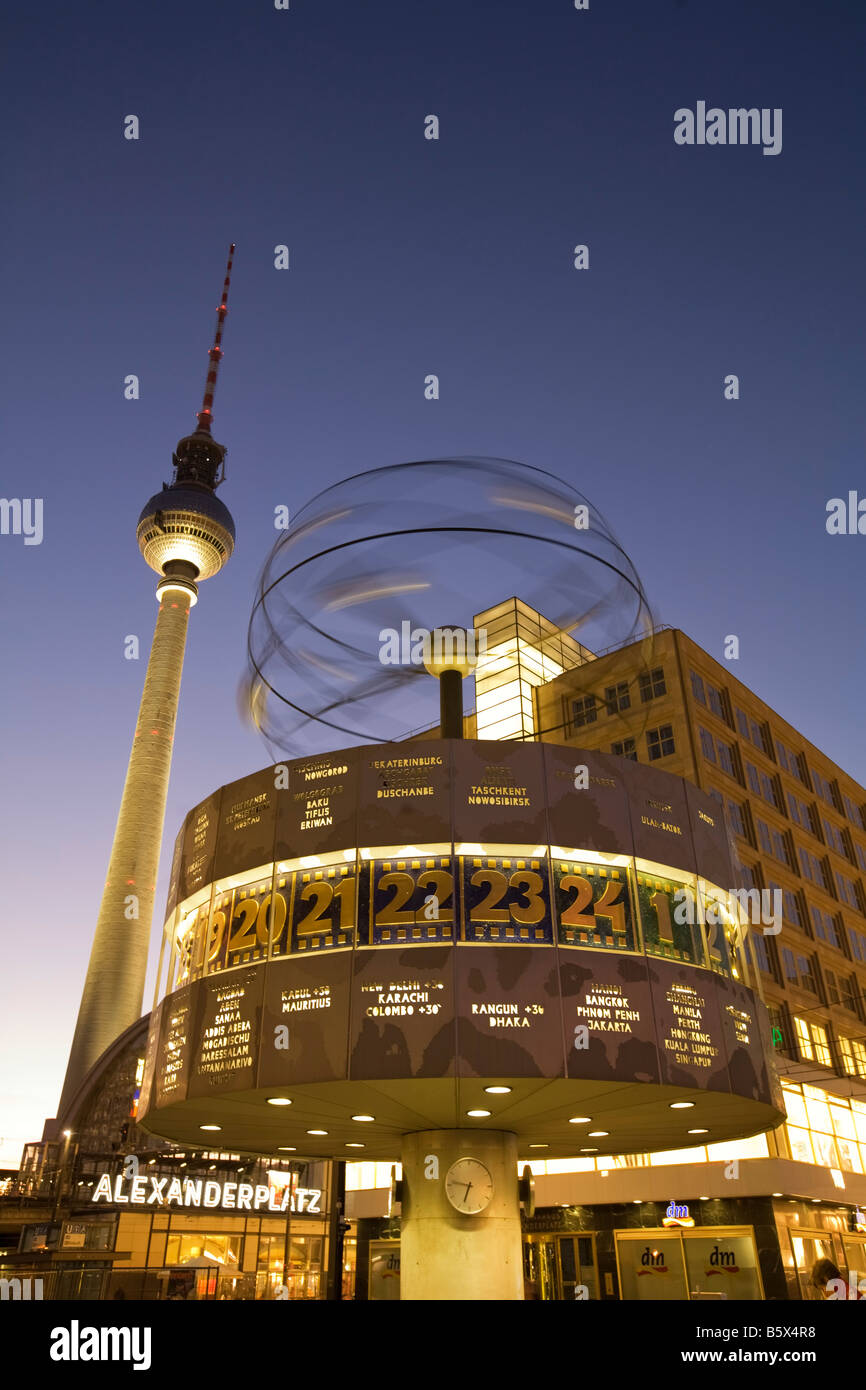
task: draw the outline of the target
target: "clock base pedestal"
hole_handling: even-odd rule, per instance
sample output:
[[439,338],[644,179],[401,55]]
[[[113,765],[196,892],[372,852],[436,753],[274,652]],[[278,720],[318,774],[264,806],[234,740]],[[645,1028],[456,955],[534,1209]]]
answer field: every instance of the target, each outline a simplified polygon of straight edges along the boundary
[[[516,1135],[504,1132],[462,1129],[418,1132],[404,1135],[402,1149],[401,1300],[475,1300],[518,1301],[524,1298]],[[452,1197],[471,1206],[479,1193],[483,1197],[490,1188],[477,1165],[482,1165],[492,1180],[492,1196],[483,1210],[474,1214],[456,1209],[446,1192],[446,1177],[455,1164],[459,1165],[449,1185]],[[465,1166],[464,1160],[475,1160],[475,1165]],[[467,1195],[464,1180],[472,1183]]]

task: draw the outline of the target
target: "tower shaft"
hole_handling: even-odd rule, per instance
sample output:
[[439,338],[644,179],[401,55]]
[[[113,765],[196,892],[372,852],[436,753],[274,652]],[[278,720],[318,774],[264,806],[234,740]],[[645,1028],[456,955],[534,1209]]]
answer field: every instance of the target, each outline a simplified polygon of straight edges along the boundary
[[145,979],[161,843],[190,606],[195,600],[195,584],[187,580],[176,583],[163,581],[158,588],[160,603],[99,914],[58,1113],[63,1118],[88,1070],[115,1038],[140,1016]]

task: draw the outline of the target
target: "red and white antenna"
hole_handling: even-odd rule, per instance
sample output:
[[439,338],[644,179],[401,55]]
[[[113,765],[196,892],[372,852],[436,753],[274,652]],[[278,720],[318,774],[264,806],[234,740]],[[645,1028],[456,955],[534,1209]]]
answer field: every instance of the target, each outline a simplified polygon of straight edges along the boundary
[[198,429],[209,434],[211,430],[213,403],[219,366],[223,354],[221,346],[225,319],[227,312],[227,303],[234,252],[237,247],[233,243],[230,247],[225,279],[220,304],[217,309],[217,322],[213,346],[209,350],[209,368],[206,380],[202,409],[197,413]]

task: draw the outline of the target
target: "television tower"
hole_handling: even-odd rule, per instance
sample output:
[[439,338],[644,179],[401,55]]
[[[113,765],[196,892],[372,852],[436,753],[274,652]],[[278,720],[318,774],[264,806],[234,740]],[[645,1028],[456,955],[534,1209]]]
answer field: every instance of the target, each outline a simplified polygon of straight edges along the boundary
[[224,478],[225,447],[211,438],[212,408],[220,360],[234,245],[230,249],[202,404],[195,432],[179,441],[173,457],[174,481],[148,500],[138,520],[137,539],[146,563],[161,576],[156,588],[159,607],[141,701],[91,953],[58,1112],[62,1121],[89,1069],[115,1038],[140,1017],[189,612],[197,600],[197,584],[220,571],[232,554],[235,536],[233,518],[214,492]]

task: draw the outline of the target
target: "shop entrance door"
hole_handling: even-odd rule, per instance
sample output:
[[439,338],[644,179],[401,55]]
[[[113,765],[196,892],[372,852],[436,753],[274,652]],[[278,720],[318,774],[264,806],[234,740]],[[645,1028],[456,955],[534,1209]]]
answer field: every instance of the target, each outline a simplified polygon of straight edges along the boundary
[[866,1235],[860,1234],[852,1235],[843,1233],[842,1241],[846,1264],[846,1269],[842,1270],[843,1275],[847,1274],[848,1281],[854,1280],[854,1287],[863,1294],[866,1294]]
[[598,1299],[598,1279],[594,1232],[589,1234],[561,1235],[538,1234],[524,1237],[524,1273],[526,1298],[547,1301],[572,1301],[576,1298]]
[[817,1260],[828,1259],[838,1266],[838,1258],[831,1233],[825,1231],[801,1229],[799,1232],[789,1231],[800,1290],[800,1295],[803,1300],[819,1300],[823,1296],[811,1283],[812,1270]]

